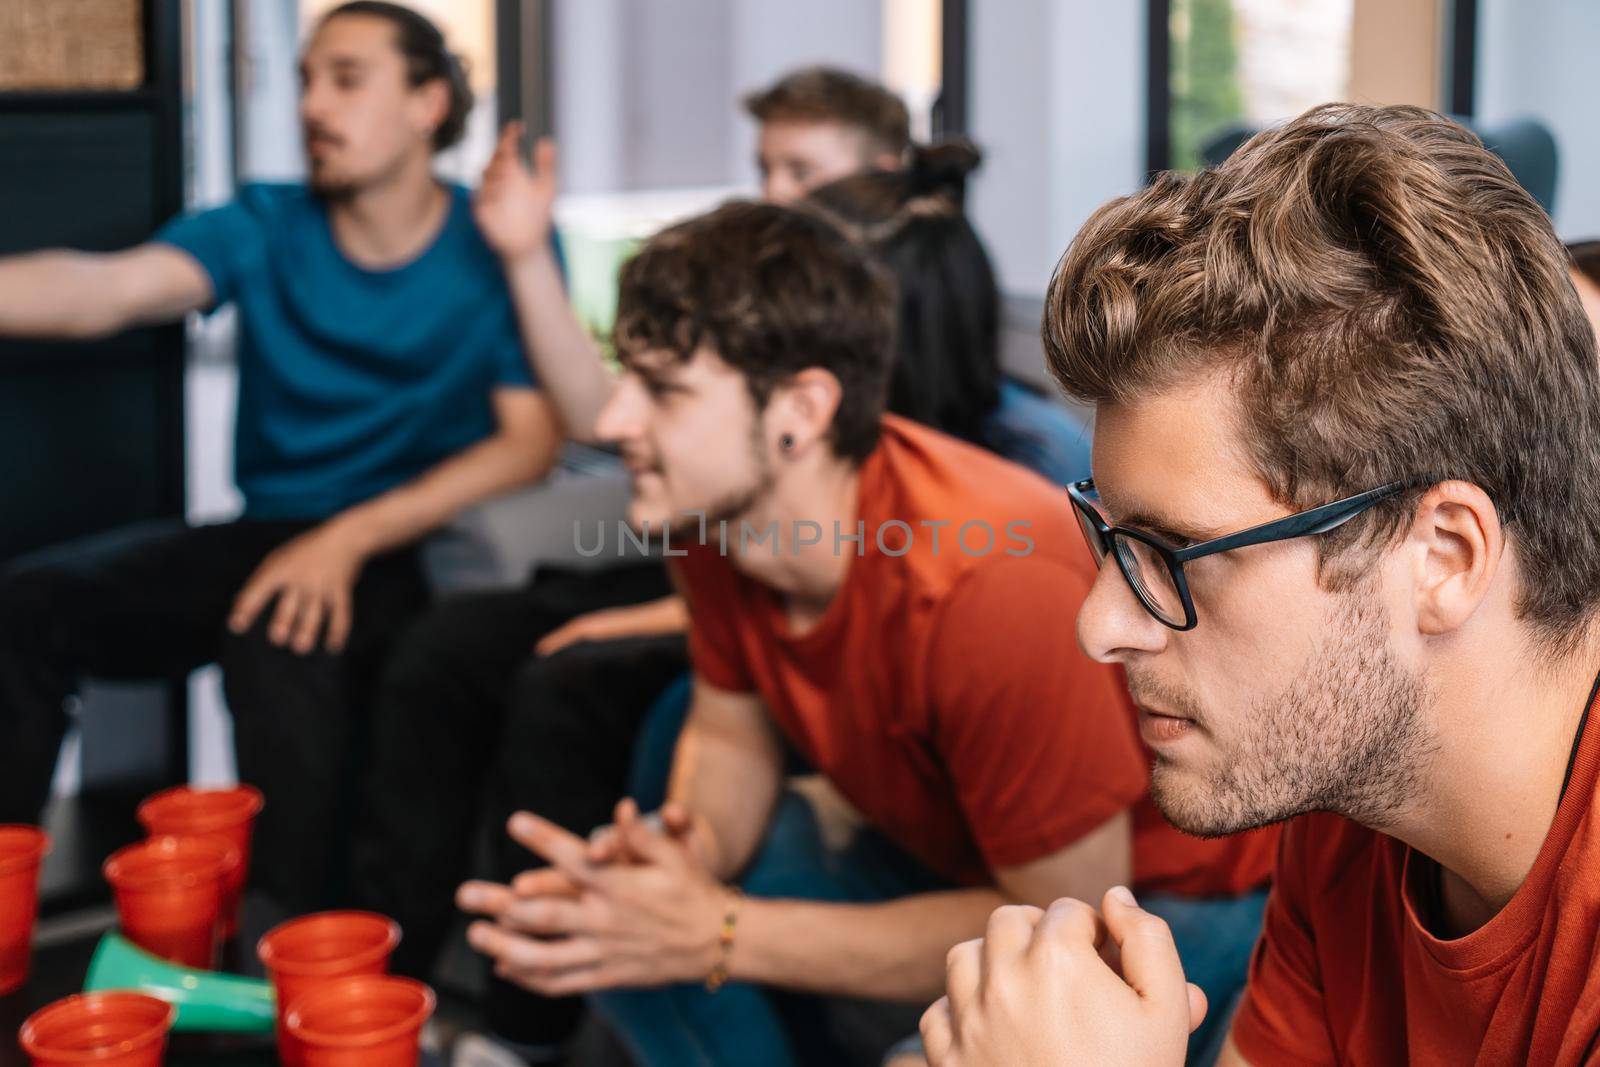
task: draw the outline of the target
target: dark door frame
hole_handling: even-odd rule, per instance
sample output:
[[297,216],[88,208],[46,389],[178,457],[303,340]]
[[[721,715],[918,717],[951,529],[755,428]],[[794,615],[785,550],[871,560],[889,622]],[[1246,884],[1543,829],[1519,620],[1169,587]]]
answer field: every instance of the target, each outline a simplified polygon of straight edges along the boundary
[[530,139],[555,134],[554,125],[552,58],[553,3],[549,0],[496,0],[496,47],[498,119],[501,123],[519,118],[525,123]]
[[969,135],[969,57],[970,53],[969,0],[941,0],[941,59],[940,90],[933,107],[932,131],[935,138]]

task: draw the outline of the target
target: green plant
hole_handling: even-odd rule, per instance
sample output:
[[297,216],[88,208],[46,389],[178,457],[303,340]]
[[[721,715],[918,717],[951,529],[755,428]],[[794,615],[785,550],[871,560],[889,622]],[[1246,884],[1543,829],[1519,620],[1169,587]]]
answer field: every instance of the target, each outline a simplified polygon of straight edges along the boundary
[[1231,0],[1173,0],[1170,23],[1171,43],[1171,167],[1190,170],[1200,166],[1199,147],[1205,138],[1243,117],[1243,97],[1238,78],[1234,15]]

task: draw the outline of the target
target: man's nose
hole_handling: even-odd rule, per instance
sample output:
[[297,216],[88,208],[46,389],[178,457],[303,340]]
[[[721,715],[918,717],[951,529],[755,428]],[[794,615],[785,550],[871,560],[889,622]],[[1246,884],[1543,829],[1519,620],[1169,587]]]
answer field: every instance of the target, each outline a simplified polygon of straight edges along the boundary
[[594,431],[597,438],[608,443],[619,443],[637,436],[642,425],[642,415],[644,408],[643,390],[631,375],[625,375],[619,382],[597,416]]
[[1144,608],[1114,561],[1109,556],[1103,563],[1077,618],[1077,633],[1080,646],[1089,657],[1101,663],[1124,663],[1141,653],[1158,653],[1165,649],[1172,632]]

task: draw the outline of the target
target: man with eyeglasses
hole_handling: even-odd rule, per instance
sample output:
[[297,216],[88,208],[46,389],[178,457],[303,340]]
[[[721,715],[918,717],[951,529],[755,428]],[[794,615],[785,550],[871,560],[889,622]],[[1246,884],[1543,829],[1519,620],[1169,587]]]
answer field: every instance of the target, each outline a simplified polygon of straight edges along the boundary
[[[1287,819],[1271,903],[1222,1063],[1592,1064],[1600,1052],[1598,729],[1588,728],[1600,655],[1600,385],[1594,340],[1547,217],[1469,131],[1423,109],[1326,105],[1255,139],[1215,172],[1167,176],[1092,217],[1056,271],[1044,322],[1052,371],[1069,392],[1098,404],[1093,480],[1072,487],[1075,510],[1102,569],[1077,618],[1080,643],[1094,659],[1124,666],[1155,761],[1151,793],[1173,823],[1196,834],[1226,834]],[[924,1016],[923,1030],[934,1067],[1181,1063],[1186,1035],[1208,1006],[1187,979],[1166,925],[1119,888],[1097,902],[997,910],[984,938],[951,951],[947,995]]]

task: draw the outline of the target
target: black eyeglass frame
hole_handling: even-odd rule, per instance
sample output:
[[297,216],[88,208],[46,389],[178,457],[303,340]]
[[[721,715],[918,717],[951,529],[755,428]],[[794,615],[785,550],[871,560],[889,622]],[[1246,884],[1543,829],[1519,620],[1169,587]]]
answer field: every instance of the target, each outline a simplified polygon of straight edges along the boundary
[[[1327,533],[1350,521],[1383,500],[1417,483],[1399,481],[1242,530],[1182,548],[1172,545],[1159,536],[1139,528],[1109,524],[1087,495],[1095,491],[1093,477],[1070,484],[1067,490],[1093,554],[1102,566],[1107,555],[1114,558],[1125,582],[1147,612],[1164,625],[1179,632],[1192,630],[1197,623],[1196,611],[1182,565],[1196,559],[1239,548]],[[1182,625],[1167,619],[1144,590],[1143,583],[1129,571],[1129,563],[1114,546],[1116,535],[1131,538],[1153,549],[1165,565],[1185,612]]]

